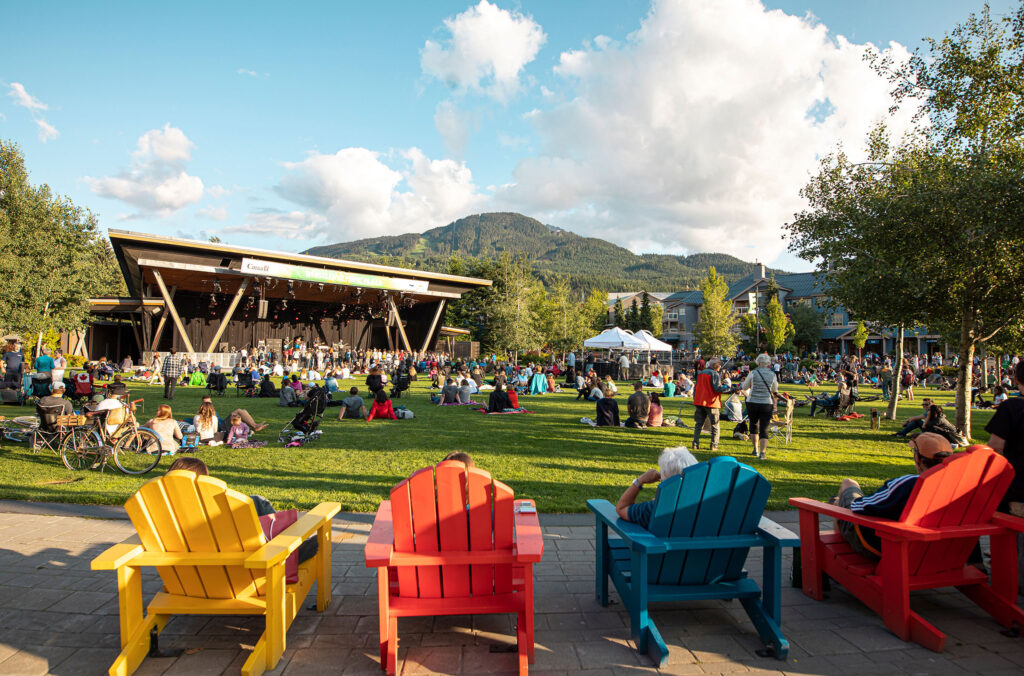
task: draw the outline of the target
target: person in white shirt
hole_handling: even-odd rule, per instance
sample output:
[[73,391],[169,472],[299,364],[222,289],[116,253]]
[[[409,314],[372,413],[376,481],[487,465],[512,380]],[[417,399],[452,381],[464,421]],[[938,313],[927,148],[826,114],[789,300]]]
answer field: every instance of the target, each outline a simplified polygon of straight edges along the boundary
[[57,349],[54,354],[54,366],[51,373],[52,382],[63,382],[64,375],[67,367],[67,361],[60,349]]
[[341,372],[340,379],[342,380],[351,379],[351,370],[347,364],[341,368]]
[[307,374],[308,379],[311,381],[317,381],[321,379],[321,374],[314,369],[310,369]]
[[96,411],[108,411],[104,420],[106,433],[109,435],[114,433],[126,419],[126,407],[120,398],[124,395],[115,394],[106,398],[97,404]]
[[[628,370],[630,363],[629,357],[624,353],[623,353],[619,360],[619,364],[620,368],[624,371]],[[625,372],[619,376],[622,377],[626,377]]]
[[273,367],[273,375],[277,377],[283,377],[284,373],[283,365],[277,361]]

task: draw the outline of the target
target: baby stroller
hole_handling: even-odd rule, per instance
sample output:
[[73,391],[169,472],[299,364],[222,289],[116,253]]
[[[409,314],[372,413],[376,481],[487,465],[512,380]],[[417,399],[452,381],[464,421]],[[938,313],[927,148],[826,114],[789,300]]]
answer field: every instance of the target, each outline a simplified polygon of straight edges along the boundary
[[319,428],[327,405],[328,393],[324,387],[312,386],[308,392],[305,404],[300,412],[296,414],[290,423],[283,428],[278,437],[278,442],[288,445],[302,445],[307,442],[318,438],[323,433]]

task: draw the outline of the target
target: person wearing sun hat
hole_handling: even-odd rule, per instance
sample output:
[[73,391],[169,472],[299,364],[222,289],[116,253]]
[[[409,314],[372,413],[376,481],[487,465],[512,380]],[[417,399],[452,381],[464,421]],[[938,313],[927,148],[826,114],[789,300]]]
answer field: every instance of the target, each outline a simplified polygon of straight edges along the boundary
[[[925,471],[940,464],[954,453],[950,443],[945,437],[935,433],[922,433],[911,439],[908,444],[912,451],[917,473],[904,475],[887,481],[879,490],[870,495],[865,495],[858,482],[848,478],[841,483],[838,495],[832,499],[832,503],[863,515],[891,519],[899,519],[920,474]],[[856,552],[867,558],[878,560],[881,555],[881,541],[873,529],[858,526],[848,521],[836,520],[836,528]]]

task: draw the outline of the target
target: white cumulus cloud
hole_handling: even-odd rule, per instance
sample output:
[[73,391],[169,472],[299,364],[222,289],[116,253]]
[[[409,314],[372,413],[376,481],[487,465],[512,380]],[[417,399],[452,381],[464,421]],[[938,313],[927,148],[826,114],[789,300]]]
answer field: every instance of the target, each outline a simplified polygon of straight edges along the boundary
[[[14,99],[14,105],[25,108],[30,111],[34,122],[38,128],[37,136],[42,143],[55,139],[59,136],[59,131],[42,116],[42,111],[48,110],[49,106],[34,96],[28,93],[23,84],[14,81],[9,87],[8,95]],[[6,119],[1,116],[0,119]]]
[[95,195],[123,200],[145,212],[166,216],[200,200],[204,191],[202,180],[187,173],[185,166],[191,158],[191,152],[194,145],[181,130],[168,124],[161,129],[150,130],[139,137],[131,165],[116,176],[97,179],[85,177]]
[[228,213],[226,208],[220,207],[209,207],[198,210],[197,214],[202,217],[217,221],[225,221],[228,217]]
[[450,37],[442,42],[427,40],[421,52],[422,71],[461,91],[480,90],[500,101],[505,102],[520,89],[520,73],[527,64],[534,60],[547,38],[542,28],[528,15],[502,9],[485,0],[453,17],[443,20]]
[[248,214],[245,224],[223,228],[222,232],[231,234],[238,233],[256,235],[272,236],[289,239],[308,239],[316,237],[316,233],[321,231],[325,222],[324,216],[299,210],[290,211],[268,208]]
[[345,148],[333,154],[314,153],[301,162],[291,162],[284,165],[287,171],[275,189],[280,196],[308,210],[300,213],[307,219],[300,224],[310,237],[328,237],[339,240],[421,231],[447,223],[482,207],[487,199],[476,190],[470,170],[463,163],[450,159],[432,160],[416,147],[387,156],[364,148]]
[[439,103],[435,110],[434,123],[449,153],[455,157],[459,158],[463,156],[469,140],[473,119],[471,115],[459,110],[454,102],[445,100]]
[[31,111],[39,111],[48,110],[48,105],[44,103],[37,98],[29,94],[21,83],[15,82],[10,84],[9,92],[9,96],[13,98],[15,105],[23,107]]
[[40,118],[34,120],[38,128],[38,136],[39,140],[45,143],[46,141],[56,139],[59,135],[58,130],[44,119]]
[[[656,1],[639,28],[620,44],[604,37],[562,55],[554,70],[561,82],[562,103],[527,114],[542,139],[540,154],[520,161],[510,184],[500,188],[494,199],[497,208],[512,208],[584,234],[600,236],[637,250],[675,252],[720,251],[772,261],[785,249],[780,227],[803,205],[797,193],[816,169],[819,157],[833,150],[838,142],[856,153],[872,125],[887,116],[890,86],[862,60],[867,45],[854,44],[809,19],[766,10],[759,0]],[[910,110],[888,124],[896,134],[911,129]],[[894,43],[887,47],[897,60],[908,57],[906,48]]]

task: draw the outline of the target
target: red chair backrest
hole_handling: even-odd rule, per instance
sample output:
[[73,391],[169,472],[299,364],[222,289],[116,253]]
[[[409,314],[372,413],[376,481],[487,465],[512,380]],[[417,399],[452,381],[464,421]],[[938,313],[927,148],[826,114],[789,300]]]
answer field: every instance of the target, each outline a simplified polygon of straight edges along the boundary
[[[493,480],[488,472],[478,469],[468,469],[460,461],[444,461],[436,466],[422,469],[394,487],[390,495],[393,513],[394,543],[396,552],[428,554],[435,553],[477,551],[506,551],[511,555],[513,544],[513,491],[503,483]],[[400,596],[426,598],[487,596],[512,592],[512,565],[493,565],[400,566],[397,570]]]
[[[975,445],[946,459],[942,464],[927,471],[919,478],[900,518],[905,524],[926,527],[968,526],[988,524],[1014,477],[1014,471],[1007,460],[987,446]],[[910,575],[926,575],[962,568],[978,538],[955,538],[913,545],[909,550]]]

